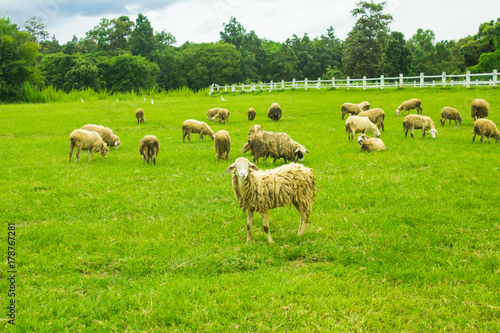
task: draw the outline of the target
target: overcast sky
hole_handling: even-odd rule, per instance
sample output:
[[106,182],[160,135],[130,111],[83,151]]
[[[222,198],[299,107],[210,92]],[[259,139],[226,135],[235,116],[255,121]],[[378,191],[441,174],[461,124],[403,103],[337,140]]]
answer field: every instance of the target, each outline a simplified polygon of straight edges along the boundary
[[[336,36],[344,40],[356,21],[349,12],[356,6],[357,0],[255,0],[251,1],[235,0],[216,0],[212,1],[192,0],[150,0],[141,1],[133,0],[2,0],[0,15],[10,17],[12,22],[22,26],[32,15],[41,18],[46,25],[51,36],[55,35],[61,44],[71,40],[74,34],[80,39],[103,18],[113,19],[126,14],[134,22],[140,12],[147,17],[156,31],[166,30],[176,36],[178,46],[186,41],[198,43],[205,42],[215,42],[219,40],[219,32],[233,15],[248,31],[254,30],[259,37],[282,42],[296,34],[301,37],[306,33],[312,38],[325,34],[329,26],[333,26]],[[437,40],[456,40],[476,33],[480,24],[500,17],[500,0],[418,0],[387,0],[386,11],[394,16],[391,31],[401,31],[408,40],[419,28],[433,30]]]

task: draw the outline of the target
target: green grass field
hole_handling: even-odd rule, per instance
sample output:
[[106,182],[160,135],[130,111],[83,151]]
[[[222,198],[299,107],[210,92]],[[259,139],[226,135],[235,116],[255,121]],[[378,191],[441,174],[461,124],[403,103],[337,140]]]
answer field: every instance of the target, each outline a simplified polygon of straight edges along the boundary
[[[141,98],[117,101],[112,99],[46,104],[0,105],[0,199],[2,203],[2,262],[0,330],[24,332],[68,331],[81,332],[246,331],[337,331],[418,332],[439,331],[500,331],[500,144],[472,143],[471,100],[483,97],[492,105],[489,118],[500,125],[500,96],[495,88],[459,89],[448,90],[436,89],[353,91],[296,91],[224,95],[225,102],[219,96],[155,97],[154,104]],[[294,208],[284,207],[270,211],[270,230],[276,245],[268,245],[259,214],[255,215],[252,242],[246,245],[246,214],[240,209],[231,189],[231,176],[223,171],[238,157],[245,156],[241,151],[252,123],[261,124],[265,130],[286,132],[310,151],[303,164],[314,169],[317,190],[312,214],[304,236],[297,236],[300,215]],[[366,101],[386,111],[385,131],[381,136],[389,151],[363,155],[358,144],[348,142],[340,112],[341,103]],[[232,139],[231,160],[217,163],[212,140],[200,142],[196,133],[191,143],[182,143],[181,123],[188,118],[204,120],[207,109],[219,106],[227,107],[231,113],[228,125],[209,123],[213,130],[228,129]],[[107,161],[97,153],[89,163],[87,151],[81,153],[80,162],[68,162],[70,132],[88,123],[110,126],[121,139],[123,148],[109,151]],[[416,139],[405,139],[400,118],[393,112],[402,101],[420,97],[424,115],[431,116],[439,132],[435,140],[416,131]],[[16,327],[7,323],[8,304],[7,225],[16,222]],[[138,150],[139,140],[146,134],[157,135],[161,144],[156,166],[142,164]],[[439,125],[440,109],[445,106],[457,107],[464,119],[462,126]],[[272,102],[279,102],[283,109],[283,120],[273,124],[265,115]],[[145,110],[146,124],[137,125],[134,112],[139,106]],[[258,114],[254,122],[247,121],[246,110],[254,106]],[[272,158],[257,164],[261,169],[273,169]]]

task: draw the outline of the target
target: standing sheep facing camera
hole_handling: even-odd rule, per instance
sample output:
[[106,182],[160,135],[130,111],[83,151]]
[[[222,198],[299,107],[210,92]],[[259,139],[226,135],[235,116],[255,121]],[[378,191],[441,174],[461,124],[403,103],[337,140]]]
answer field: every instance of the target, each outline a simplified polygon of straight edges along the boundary
[[147,162],[149,164],[151,161],[156,166],[156,158],[160,149],[159,142],[157,137],[153,135],[146,135],[140,140],[139,147],[139,151],[142,157],[143,164]]
[[142,123],[144,123],[146,121],[144,117],[144,112],[142,108],[138,108],[136,111],[136,118],[139,124]]
[[203,136],[206,135],[210,136],[211,139],[214,140],[214,132],[206,123],[199,121],[191,119],[184,121],[182,126],[183,136],[183,142],[185,142],[186,135],[191,142],[190,138],[190,134],[193,133],[199,133],[199,140],[203,140]]
[[490,105],[489,103],[482,99],[475,99],[471,104],[471,117],[475,120],[487,117],[489,113]]
[[271,107],[268,110],[267,116],[273,121],[279,121],[282,117],[282,110],[279,104],[277,103],[272,103]]
[[248,113],[248,119],[249,121],[253,121],[254,120],[256,116],[256,112],[254,108],[249,108]]
[[449,107],[444,107],[441,111],[441,117],[440,121],[443,127],[445,124],[446,120],[450,120],[449,121],[451,127],[451,120],[455,120],[456,126],[458,120],[458,124],[461,124],[462,120],[463,120],[460,114],[456,109]]
[[483,143],[483,137],[486,136],[487,138],[487,142],[489,143],[490,136],[494,138],[496,144],[500,139],[500,133],[495,123],[487,119],[479,119],[474,122],[473,136],[472,143],[474,143],[477,134],[481,135],[481,143]]
[[409,115],[411,110],[416,108],[417,114],[422,114],[421,101],[418,99],[410,99],[412,100],[405,101],[398,107],[396,111],[396,115],[399,116],[401,111],[403,116],[407,110]]
[[229,112],[228,109],[220,109],[219,111],[212,119],[215,123],[218,119],[219,123],[224,123],[225,125],[228,121],[229,116]]
[[314,199],[315,187],[315,181],[312,169],[303,166],[295,163],[291,163],[271,170],[263,171],[250,162],[246,158],[240,157],[224,172],[228,173],[233,171],[232,178],[232,188],[241,208],[247,212],[247,243],[251,242],[251,235],[254,212],[259,212],[262,218],[264,231],[270,244],[274,243],[270,234],[268,218],[268,214],[269,210],[287,205],[292,205],[299,211],[301,218],[298,234],[303,235],[311,212]]
[[99,133],[93,131],[89,131],[82,129],[75,129],[70,135],[70,145],[69,162],[71,162],[72,155],[75,145],[78,149],[76,155],[78,163],[81,150],[89,150],[90,156],[89,161],[91,161],[93,156],[93,152],[101,152],[102,157],[105,159],[108,151],[107,145],[102,139]]
[[96,125],[89,124],[81,127],[81,129],[98,132],[103,140],[108,146],[109,147],[115,147],[115,149],[119,149],[120,147],[121,142],[119,137],[115,135],[111,129],[107,127]]
[[384,126],[385,114],[383,110],[379,108],[375,108],[367,111],[364,111],[358,114],[359,117],[367,117],[372,123],[376,124],[378,129],[382,128],[382,131],[385,131]]
[[357,141],[361,146],[361,152],[366,151],[370,152],[375,151],[384,151],[387,149],[386,148],[382,140],[377,138],[371,138],[367,136],[364,134],[360,134]]
[[250,150],[253,157],[253,161],[256,163],[260,157],[266,158],[270,156],[274,159],[274,164],[278,159],[282,158],[286,161],[303,161],[305,154],[309,152],[304,146],[296,142],[286,133],[264,131],[260,125],[256,124],[250,128],[248,141],[244,146],[242,150],[244,153]]
[[378,138],[381,134],[376,125],[371,122],[369,118],[365,117],[353,116],[349,116],[346,121],[346,134],[348,134],[349,142],[354,138],[354,134],[361,132],[364,134],[368,131],[372,131],[374,136]]
[[229,160],[229,156],[231,144],[231,139],[228,131],[224,130],[219,130],[221,131],[216,132],[214,136],[214,142],[217,159],[218,163],[223,157],[225,153],[225,158],[227,162]]
[[405,138],[407,138],[407,134],[410,129],[411,133],[411,137],[414,138],[414,129],[422,129],[422,136],[424,139],[425,135],[426,135],[425,131],[429,129],[431,130],[426,134],[431,134],[432,138],[434,139],[436,134],[438,133],[431,118],[426,116],[416,115],[409,115],[404,118],[403,125],[403,131],[405,131]]

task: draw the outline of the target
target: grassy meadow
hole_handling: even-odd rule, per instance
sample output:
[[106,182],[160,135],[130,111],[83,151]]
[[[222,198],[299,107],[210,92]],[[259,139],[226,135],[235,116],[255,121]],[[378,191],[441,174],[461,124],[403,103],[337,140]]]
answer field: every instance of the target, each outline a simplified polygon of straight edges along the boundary
[[[154,96],[154,104],[142,97],[110,98],[61,103],[0,105],[0,199],[2,203],[2,262],[0,332],[88,332],[275,331],[477,332],[500,331],[500,143],[471,143],[473,122],[470,116],[470,102],[480,97],[492,104],[489,118],[500,125],[500,93],[494,88],[434,89],[296,91],[228,94],[212,96]],[[268,245],[259,214],[255,216],[251,244],[246,244],[246,214],[240,209],[231,189],[231,176],[223,171],[239,156],[252,157],[241,152],[251,124],[261,124],[265,130],[285,132],[309,150],[303,164],[314,169],[317,190],[313,210],[304,236],[297,236],[300,214],[290,206],[272,210],[269,215],[270,231],[276,244]],[[367,101],[386,112],[385,130],[381,137],[389,151],[381,153],[363,154],[355,141],[349,144],[340,112],[341,103]],[[198,141],[198,134],[192,134],[192,143],[182,143],[181,124],[186,119],[204,120],[207,109],[220,106],[230,109],[229,124],[208,123],[214,130],[227,129],[233,141],[230,161],[217,162],[212,140]],[[69,133],[87,123],[109,126],[122,140],[121,150],[111,148],[106,161],[97,152],[90,163],[87,150],[68,164]],[[424,115],[432,117],[439,133],[436,138],[421,138],[421,130],[415,130],[416,139],[404,139],[402,120],[394,112],[402,100],[421,98]],[[16,327],[7,323],[7,225],[16,222]],[[142,164],[138,150],[139,139],[148,134],[157,135],[161,144],[156,166]],[[465,119],[461,126],[439,124],[440,111],[445,105],[457,108]],[[283,119],[275,124],[265,115],[272,102],[281,103]],[[146,123],[137,125],[134,110],[144,108]],[[254,122],[248,122],[246,113],[250,106],[258,112]],[[261,169],[273,169],[272,158],[257,164]]]

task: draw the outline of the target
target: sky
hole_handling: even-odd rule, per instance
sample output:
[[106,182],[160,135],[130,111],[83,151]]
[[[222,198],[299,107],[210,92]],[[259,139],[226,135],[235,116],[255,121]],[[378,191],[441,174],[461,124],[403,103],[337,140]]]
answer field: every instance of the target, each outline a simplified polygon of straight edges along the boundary
[[[60,44],[66,43],[75,35],[80,39],[103,18],[112,19],[126,14],[134,23],[139,12],[147,17],[155,32],[164,30],[173,34],[179,46],[187,41],[196,43],[215,42],[220,39],[219,32],[223,30],[223,23],[228,23],[232,15],[243,25],[247,32],[254,30],[259,37],[278,42],[283,42],[295,34],[301,38],[306,32],[311,39],[326,33],[330,26],[334,27],[336,36],[344,41],[356,20],[349,12],[356,7],[357,0],[224,0],[205,1],[199,0],[145,0],[141,1],[122,0],[2,0],[0,16],[9,16],[11,21],[22,27],[25,21],[34,16],[41,18],[50,36],[55,35]],[[386,11],[394,17],[390,27],[392,31],[401,31],[408,40],[419,28],[433,30],[437,40],[456,40],[477,33],[480,24],[500,17],[500,0],[387,0]]]

